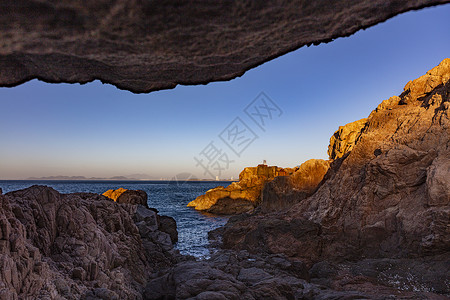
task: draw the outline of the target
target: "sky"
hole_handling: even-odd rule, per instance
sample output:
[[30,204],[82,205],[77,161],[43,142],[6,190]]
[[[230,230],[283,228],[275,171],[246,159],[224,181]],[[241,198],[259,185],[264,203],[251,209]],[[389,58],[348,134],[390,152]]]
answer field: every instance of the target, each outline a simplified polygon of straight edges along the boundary
[[[327,159],[328,140],[339,126],[366,117],[383,100],[401,93],[406,83],[420,76],[450,55],[450,4],[403,14],[346,38],[339,38],[331,43],[302,48],[273,60],[247,72],[243,76],[227,82],[218,82],[195,86],[179,86],[174,89],[142,94],[134,94],[97,81],[83,85],[75,84],[50,84],[34,80],[13,88],[0,88],[0,179],[25,179],[29,177],[64,175],[70,176],[107,177],[146,173],[150,179],[171,178],[181,173],[189,173],[198,178],[236,178],[244,167],[257,165],[266,160],[269,165],[292,167],[312,158]],[[259,107],[265,125],[257,115],[246,114],[246,106],[248,113]]]

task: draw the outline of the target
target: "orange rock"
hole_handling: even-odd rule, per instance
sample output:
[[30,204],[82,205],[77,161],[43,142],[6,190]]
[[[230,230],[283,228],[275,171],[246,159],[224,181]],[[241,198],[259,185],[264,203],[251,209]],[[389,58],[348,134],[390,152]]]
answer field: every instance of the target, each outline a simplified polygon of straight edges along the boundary
[[128,190],[123,188],[118,188],[120,189],[114,190],[112,189],[105,192],[102,195],[111,199],[115,201],[117,201],[120,195],[121,195],[126,191]]
[[[269,166],[262,164],[255,167],[247,167],[239,174],[239,182],[234,182],[227,187],[217,187],[206,192],[205,194],[198,197],[186,206],[193,207],[197,210],[204,211],[208,211],[220,214],[240,213],[251,210],[259,204],[261,197],[261,192],[265,183],[270,181],[279,176],[284,176],[293,174],[298,168],[283,168],[275,166]],[[214,207],[220,200],[223,200],[220,204]]]

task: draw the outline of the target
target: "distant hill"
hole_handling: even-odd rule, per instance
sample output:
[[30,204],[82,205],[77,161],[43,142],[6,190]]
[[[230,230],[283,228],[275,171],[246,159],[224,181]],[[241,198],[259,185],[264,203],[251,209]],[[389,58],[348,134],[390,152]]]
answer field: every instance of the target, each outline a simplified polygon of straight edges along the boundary
[[151,177],[149,176],[146,178],[138,178],[130,176],[123,176],[103,177],[95,177],[75,176],[69,176],[57,175],[59,176],[55,176],[35,177],[30,177],[26,179],[29,180],[137,180],[148,179]]

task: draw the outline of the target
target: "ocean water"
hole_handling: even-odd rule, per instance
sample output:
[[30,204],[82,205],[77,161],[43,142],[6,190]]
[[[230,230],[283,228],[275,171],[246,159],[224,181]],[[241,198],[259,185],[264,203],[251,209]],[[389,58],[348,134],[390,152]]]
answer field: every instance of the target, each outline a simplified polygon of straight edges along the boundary
[[210,189],[220,185],[227,186],[231,182],[225,182],[215,181],[211,182],[193,181],[88,181],[20,181],[14,180],[0,181],[0,187],[5,193],[26,188],[35,185],[45,185],[53,188],[62,193],[89,192],[101,194],[109,189],[123,188],[136,190],[137,189],[146,191],[148,195],[148,202],[149,206],[157,209],[160,215],[165,215],[173,217],[176,221],[179,235],[179,240],[176,247],[183,254],[187,254],[195,256],[199,258],[207,258],[210,254],[207,233],[212,230],[224,225],[228,219],[227,217],[201,213],[185,206],[198,196]]

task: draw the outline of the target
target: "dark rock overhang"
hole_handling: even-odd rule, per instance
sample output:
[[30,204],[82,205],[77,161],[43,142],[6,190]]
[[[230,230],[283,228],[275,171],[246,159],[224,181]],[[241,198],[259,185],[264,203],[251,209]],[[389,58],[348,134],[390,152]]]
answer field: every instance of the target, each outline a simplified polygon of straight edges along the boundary
[[317,44],[353,34],[357,31],[377,24],[403,12],[450,2],[450,0],[406,0],[327,1],[323,0],[273,1],[236,1],[226,0],[218,1],[132,0],[122,1],[100,0],[94,1],[52,0],[2,0],[0,4],[0,86],[15,86],[35,78],[49,83],[85,83],[98,79],[122,89],[137,93],[173,88],[178,84],[204,84],[214,81],[230,80],[265,62],[306,45]]

